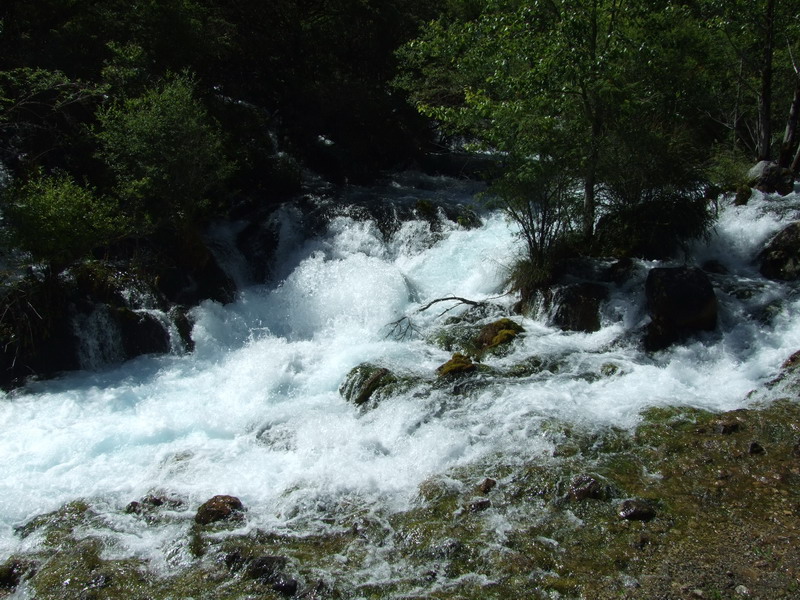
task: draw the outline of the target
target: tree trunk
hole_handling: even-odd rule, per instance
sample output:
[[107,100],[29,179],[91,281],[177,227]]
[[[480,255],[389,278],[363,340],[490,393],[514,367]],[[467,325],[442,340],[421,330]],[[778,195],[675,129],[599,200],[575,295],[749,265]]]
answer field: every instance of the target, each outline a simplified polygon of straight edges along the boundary
[[759,96],[758,116],[759,120],[758,161],[771,159],[771,134],[772,73],[773,46],[774,30],[774,16],[775,0],[767,0],[765,19],[765,29],[764,50],[761,77],[761,90]]
[[583,232],[585,241],[588,243],[592,240],[594,232],[595,212],[595,191],[597,170],[597,166],[599,158],[599,141],[601,128],[599,118],[596,117],[592,125],[592,136],[590,150],[585,174],[584,189]]
[[798,143],[798,121],[800,118],[800,75],[797,76],[793,100],[791,105],[781,149],[778,163],[781,168],[789,168]]

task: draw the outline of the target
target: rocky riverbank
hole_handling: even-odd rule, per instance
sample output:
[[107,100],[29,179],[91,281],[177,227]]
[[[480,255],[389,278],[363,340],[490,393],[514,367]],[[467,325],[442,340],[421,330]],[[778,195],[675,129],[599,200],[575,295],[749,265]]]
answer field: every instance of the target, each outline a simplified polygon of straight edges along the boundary
[[140,529],[173,525],[182,532],[172,548],[174,567],[156,568],[135,557],[120,557],[111,535],[107,508],[100,499],[82,498],[18,527],[17,535],[38,549],[11,557],[0,569],[0,597],[85,599],[92,598],[376,598],[432,599],[523,598],[796,598],[800,591],[800,358],[791,356],[777,379],[751,395],[749,408],[722,413],[680,407],[647,409],[633,431],[610,428],[591,430],[559,419],[546,423],[542,433],[554,444],[552,454],[520,461],[494,457],[423,482],[411,510],[382,514],[354,499],[318,509],[322,531],[314,536],[287,528],[277,531],[247,529],[248,509],[235,498],[221,495],[199,507],[164,490],[116,508],[117,517],[135,521]]

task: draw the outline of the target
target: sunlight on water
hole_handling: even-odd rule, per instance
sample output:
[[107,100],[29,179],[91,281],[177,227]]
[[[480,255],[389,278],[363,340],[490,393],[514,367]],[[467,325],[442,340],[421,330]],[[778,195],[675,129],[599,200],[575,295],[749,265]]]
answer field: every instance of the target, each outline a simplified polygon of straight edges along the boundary
[[[700,260],[718,259],[733,275],[715,277],[724,331],[652,356],[641,353],[634,330],[648,321],[641,295],[618,289],[604,310],[602,330],[594,334],[562,333],[544,324],[519,317],[527,331],[512,355],[489,361],[502,368],[532,355],[559,361],[558,372],[499,382],[457,402],[435,389],[420,397],[412,390],[364,414],[341,398],[337,390],[351,367],[368,360],[428,380],[450,354],[419,339],[400,341],[386,337],[386,325],[436,298],[451,295],[510,304],[514,299],[499,296],[515,237],[500,215],[489,215],[480,229],[466,230],[456,226],[434,236],[424,222],[407,222],[387,240],[373,224],[340,216],[332,220],[326,236],[280,250],[282,259],[293,267],[278,284],[249,287],[229,306],[208,302],[193,310],[196,351],[190,355],[143,357],[107,371],[75,373],[10,394],[0,403],[2,473],[0,477],[0,555],[7,556],[20,546],[12,527],[76,498],[97,498],[116,510],[156,489],[187,499],[194,506],[215,494],[235,494],[250,508],[249,527],[279,528],[299,519],[314,528],[314,505],[351,495],[398,511],[409,503],[423,479],[498,451],[531,457],[550,450],[536,428],[542,419],[552,417],[630,427],[644,406],[680,404],[723,410],[745,405],[745,394],[774,375],[781,362],[800,346],[798,301],[787,301],[769,329],[750,316],[762,304],[788,295],[784,286],[761,282],[747,300],[737,299],[732,276],[755,277],[752,255],[782,223],[756,200],[749,207],[725,209],[710,243],[694,250]],[[114,524],[122,546],[135,555],[161,557],[174,529],[136,534],[135,524],[122,520]],[[423,331],[436,325],[444,305],[413,316]],[[612,378],[587,377],[609,363],[618,370]],[[632,289],[640,289],[649,264],[641,263]],[[786,211],[796,211],[797,196],[784,201]]]

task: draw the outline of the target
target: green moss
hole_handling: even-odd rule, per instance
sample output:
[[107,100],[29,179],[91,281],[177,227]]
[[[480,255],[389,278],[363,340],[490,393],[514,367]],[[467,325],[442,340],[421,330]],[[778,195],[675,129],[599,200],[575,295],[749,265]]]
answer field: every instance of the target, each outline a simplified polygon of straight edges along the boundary
[[460,376],[474,372],[477,368],[477,366],[469,357],[459,353],[455,353],[451,359],[436,369],[440,377],[449,377]]
[[368,363],[363,363],[353,368],[348,374],[339,389],[342,397],[360,407],[377,404],[381,400],[405,392],[419,382],[416,378],[398,376],[388,369]]

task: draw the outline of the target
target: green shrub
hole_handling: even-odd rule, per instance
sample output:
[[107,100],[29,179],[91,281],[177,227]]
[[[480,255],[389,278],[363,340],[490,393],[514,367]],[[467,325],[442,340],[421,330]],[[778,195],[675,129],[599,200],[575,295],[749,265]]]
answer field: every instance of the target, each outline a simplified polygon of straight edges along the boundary
[[232,165],[225,156],[222,132],[217,123],[210,118],[204,106],[196,97],[194,80],[186,74],[171,77],[159,87],[148,90],[140,96],[113,104],[97,113],[100,127],[96,134],[100,143],[99,156],[115,176],[117,193],[140,227],[191,224],[205,217],[212,208],[210,198],[232,172]]
[[29,252],[35,260],[48,263],[52,271],[58,272],[75,260],[86,256],[92,249],[102,246],[123,235],[127,229],[127,221],[121,216],[117,202],[105,196],[98,196],[93,189],[77,184],[68,173],[60,172],[50,175],[39,172],[26,182],[11,186],[4,195],[5,216],[11,228],[12,242],[22,249]]
[[707,166],[706,174],[710,183],[723,192],[731,192],[736,191],[743,185],[747,185],[747,174],[752,165],[752,161],[738,148],[723,147],[718,145],[714,149]]

